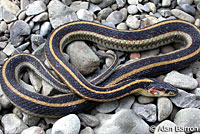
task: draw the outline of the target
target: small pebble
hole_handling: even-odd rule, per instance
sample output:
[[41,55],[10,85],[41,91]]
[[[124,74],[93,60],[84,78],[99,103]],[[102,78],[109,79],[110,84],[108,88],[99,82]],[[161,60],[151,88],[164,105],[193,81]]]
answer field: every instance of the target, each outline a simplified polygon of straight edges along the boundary
[[139,59],[140,57],[140,53],[136,52],[135,53],[131,53],[130,55],[130,59]]
[[37,0],[39,1],[34,1],[33,3],[29,4],[26,11],[26,15],[30,16],[31,15],[36,15],[43,12],[47,9],[46,5],[41,1]]
[[98,105],[98,107],[97,105],[95,109],[101,113],[109,113],[113,111],[117,108],[119,104],[117,100],[114,101],[106,102]]
[[84,128],[86,129],[81,130],[80,134],[95,134],[93,129],[89,127]]
[[23,130],[21,134],[45,134],[45,131],[40,127],[35,126],[28,128],[24,130]]
[[94,21],[93,20],[93,13],[85,9],[81,9],[77,11],[77,15],[80,20]]
[[140,25],[140,21],[137,17],[129,15],[127,18],[126,22],[127,26],[134,29],[138,29]]
[[168,45],[164,46],[161,48],[161,53],[165,54],[170,52],[174,51],[174,48],[172,46]]
[[122,13],[119,11],[115,11],[111,13],[106,19],[106,21],[111,22],[114,24],[118,24],[122,22],[124,18]]
[[80,113],[79,115],[78,113],[78,116],[83,123],[84,121],[84,123],[86,126],[95,127],[99,125],[99,121],[95,116],[87,114]]
[[179,19],[188,21],[192,23],[196,22],[195,21],[194,17],[190,15],[179,9],[172,9],[171,12],[173,15]]
[[131,96],[127,96],[119,100],[119,105],[117,109],[114,111],[117,112],[123,109],[130,109],[133,104],[135,101],[135,97],[130,95]]
[[70,114],[68,115],[63,117],[57,120],[54,124],[52,128],[52,134],[78,134],[80,130],[80,121],[78,117],[74,114]]
[[139,96],[138,98],[138,102],[142,104],[146,104],[151,103],[156,99],[153,97],[149,97],[143,96]]

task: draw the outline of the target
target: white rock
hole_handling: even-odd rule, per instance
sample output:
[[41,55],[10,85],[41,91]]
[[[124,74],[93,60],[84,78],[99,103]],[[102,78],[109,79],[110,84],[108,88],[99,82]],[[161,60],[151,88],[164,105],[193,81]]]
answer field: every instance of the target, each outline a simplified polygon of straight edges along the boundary
[[182,74],[178,73],[180,72],[175,71],[171,71],[171,72],[167,74],[164,80],[164,82],[167,82],[171,84],[176,87],[184,89],[191,90],[195,89],[198,85],[198,82],[193,78],[189,76]]
[[23,130],[28,128],[23,122],[23,121],[18,118],[15,114],[7,114],[3,116],[1,122],[4,128],[5,133],[8,134],[14,134],[21,133]]
[[7,56],[11,56],[12,53],[16,50],[14,46],[10,43],[3,49],[3,51]]
[[26,13],[28,16],[32,15],[36,15],[43,12],[47,9],[46,5],[41,1],[37,0],[39,1],[34,1],[33,3],[29,4],[27,8]]
[[81,9],[77,11],[77,15],[80,20],[94,21],[93,20],[93,13],[85,9]]
[[194,17],[190,15],[179,9],[172,9],[171,12],[174,16],[180,19],[188,21],[192,23],[196,22],[195,21]]
[[101,113],[109,113],[115,110],[118,106],[118,101],[116,100],[114,101],[106,102],[98,105],[98,107],[97,105],[95,109]]
[[9,0],[0,0],[0,5],[4,7],[5,9],[9,11],[15,15],[17,14],[20,9],[18,6]]
[[129,15],[127,18],[126,22],[127,26],[134,29],[138,29],[140,25],[140,21],[137,17]]
[[33,126],[33,127],[28,128],[24,130],[23,130],[21,134],[45,134],[45,132],[42,128],[37,126]]
[[56,121],[52,128],[52,134],[78,134],[80,130],[80,121],[78,117],[74,114],[70,114],[70,115],[63,117]]

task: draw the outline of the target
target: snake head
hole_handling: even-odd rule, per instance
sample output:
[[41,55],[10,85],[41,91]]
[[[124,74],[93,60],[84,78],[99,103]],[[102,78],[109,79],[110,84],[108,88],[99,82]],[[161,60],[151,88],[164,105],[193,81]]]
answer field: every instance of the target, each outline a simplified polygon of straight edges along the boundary
[[153,79],[154,82],[149,84],[147,88],[147,91],[146,96],[158,97],[165,96],[173,96],[177,95],[178,91],[177,88],[176,88],[170,84],[165,82],[160,81],[155,79]]

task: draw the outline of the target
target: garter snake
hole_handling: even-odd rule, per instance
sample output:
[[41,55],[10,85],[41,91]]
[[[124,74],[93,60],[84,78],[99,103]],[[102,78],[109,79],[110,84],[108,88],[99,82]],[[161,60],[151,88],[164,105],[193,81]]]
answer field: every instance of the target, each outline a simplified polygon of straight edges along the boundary
[[[131,31],[127,30],[123,31],[111,28],[97,23],[85,21],[70,22],[59,27],[53,30],[49,37],[45,46],[45,56],[52,69],[56,72],[63,82],[59,82],[47,67],[37,58],[29,54],[18,54],[11,57],[6,61],[1,69],[1,76],[0,83],[5,94],[14,105],[26,112],[37,116],[54,117],[64,116],[65,115],[71,113],[79,112],[89,107],[97,102],[102,102],[114,100],[121,98],[130,94],[140,94],[148,96],[173,96],[177,94],[177,89],[169,84],[147,77],[170,71],[176,69],[182,68],[190,64],[199,59],[200,55],[200,49],[199,45],[200,41],[200,30],[195,26],[189,22],[178,20],[167,20],[142,29]],[[87,81],[78,71],[63,58],[62,52],[66,45],[75,40],[88,40],[96,43],[101,46],[117,50],[129,52],[147,50],[155,48],[173,42],[178,42],[183,43],[186,47],[167,54],[145,58],[124,65],[116,70],[110,75],[110,72],[113,68],[98,77],[92,82]],[[68,93],[65,94],[51,97],[28,91],[19,85],[19,72],[25,67],[30,68],[42,78],[60,90]],[[107,77],[107,72],[110,76],[103,81],[103,77]],[[113,67],[116,63],[114,61]]]

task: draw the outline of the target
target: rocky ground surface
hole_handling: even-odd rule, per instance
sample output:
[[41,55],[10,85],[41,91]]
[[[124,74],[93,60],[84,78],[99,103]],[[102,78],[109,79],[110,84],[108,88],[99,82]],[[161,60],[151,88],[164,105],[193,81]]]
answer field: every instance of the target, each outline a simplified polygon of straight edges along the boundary
[[[0,107],[1,113],[0,117],[1,121],[0,134],[6,133],[7,134],[101,134],[148,134],[153,133],[158,134],[167,132],[184,134],[189,132],[193,134],[198,134],[200,130],[200,63],[198,61],[184,69],[179,71],[172,71],[168,73],[157,77],[159,79],[170,83],[178,88],[180,93],[175,97],[165,97],[155,98],[140,96],[135,96],[131,95],[119,100],[103,103],[99,105],[89,112],[84,113],[67,115],[59,119],[39,118],[24,113],[12,105],[0,89]],[[97,0],[83,1],[61,0],[0,0],[0,65],[2,66],[5,60],[11,56],[18,53],[30,53],[36,56],[42,60],[48,65],[44,57],[43,48],[48,36],[53,29],[65,23],[78,20],[83,20],[99,22],[105,25],[122,30],[132,30],[141,28],[164,20],[173,19],[177,19],[186,20],[200,27],[200,0]],[[107,57],[105,60],[100,59],[92,50],[97,48],[89,45],[82,41],[77,41],[70,44],[66,51],[65,56],[82,74],[89,76],[97,74],[108,67],[113,61]],[[22,85],[33,92],[38,92],[44,95],[49,95],[53,89],[49,84],[39,78],[31,71],[27,71],[23,76],[21,82]],[[137,60],[140,58],[166,53],[175,50],[174,46],[167,45],[163,47],[148,51],[137,53],[128,53],[103,49],[104,52],[112,52],[116,54],[120,57],[120,62],[124,64],[128,60]]]

